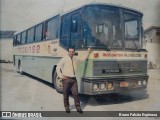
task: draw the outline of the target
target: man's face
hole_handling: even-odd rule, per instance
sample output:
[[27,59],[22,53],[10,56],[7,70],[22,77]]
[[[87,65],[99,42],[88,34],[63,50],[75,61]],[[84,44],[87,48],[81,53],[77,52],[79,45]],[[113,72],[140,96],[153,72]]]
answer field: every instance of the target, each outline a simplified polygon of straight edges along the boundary
[[72,57],[74,56],[74,49],[70,48],[69,49],[69,56]]

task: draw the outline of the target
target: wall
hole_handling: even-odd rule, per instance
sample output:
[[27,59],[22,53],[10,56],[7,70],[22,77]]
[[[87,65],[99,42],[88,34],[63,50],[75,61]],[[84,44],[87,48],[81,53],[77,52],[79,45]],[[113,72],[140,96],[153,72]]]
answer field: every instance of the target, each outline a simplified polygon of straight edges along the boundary
[[12,38],[2,38],[4,39],[0,39],[0,60],[11,61],[13,61],[13,48],[12,44],[13,42]]
[[153,29],[149,31],[144,34],[144,35],[146,38],[145,37],[145,42],[152,43],[150,42],[156,43],[160,43],[160,35],[157,35],[157,31],[159,31],[157,29]]
[[146,48],[148,51],[148,62],[151,62],[153,66],[153,68],[160,68],[160,43],[146,43]]
[[153,42],[160,43],[160,35],[157,35],[157,30],[155,28],[153,31]]

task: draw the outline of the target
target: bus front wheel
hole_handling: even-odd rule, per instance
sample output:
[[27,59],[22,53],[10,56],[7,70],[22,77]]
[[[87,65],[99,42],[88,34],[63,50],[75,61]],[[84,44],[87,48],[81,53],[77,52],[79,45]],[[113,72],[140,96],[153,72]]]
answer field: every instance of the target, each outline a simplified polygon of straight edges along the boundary
[[63,93],[63,88],[62,79],[60,79],[57,75],[56,70],[54,73],[53,80],[54,86],[57,92],[62,93]]

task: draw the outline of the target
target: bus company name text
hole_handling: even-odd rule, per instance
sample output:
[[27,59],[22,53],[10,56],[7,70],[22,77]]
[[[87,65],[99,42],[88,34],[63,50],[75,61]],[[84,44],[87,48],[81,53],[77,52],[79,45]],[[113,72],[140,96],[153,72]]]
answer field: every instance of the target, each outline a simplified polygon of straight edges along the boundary
[[141,56],[140,52],[139,54],[129,53],[103,53],[103,56],[106,57],[141,57]]
[[24,46],[16,48],[16,53],[40,53],[40,45],[34,45],[30,46]]

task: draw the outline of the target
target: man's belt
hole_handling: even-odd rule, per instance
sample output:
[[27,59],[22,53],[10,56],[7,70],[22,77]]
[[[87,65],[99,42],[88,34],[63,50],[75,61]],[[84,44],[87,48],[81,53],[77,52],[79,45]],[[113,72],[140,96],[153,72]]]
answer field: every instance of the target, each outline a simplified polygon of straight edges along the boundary
[[71,79],[76,79],[76,77],[70,77],[66,76]]

